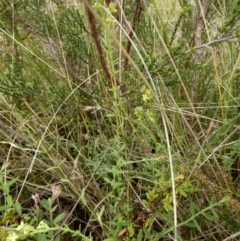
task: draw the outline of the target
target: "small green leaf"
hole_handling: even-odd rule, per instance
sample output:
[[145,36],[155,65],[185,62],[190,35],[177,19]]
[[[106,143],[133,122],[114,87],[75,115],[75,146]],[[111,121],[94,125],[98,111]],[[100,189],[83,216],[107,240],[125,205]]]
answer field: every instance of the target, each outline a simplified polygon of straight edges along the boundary
[[195,205],[191,200],[190,205],[190,210],[192,217],[195,213]]
[[51,212],[54,212],[58,206],[59,205],[55,205],[54,208],[53,206]]
[[200,232],[202,232],[201,228],[196,220],[197,219],[193,219],[193,224],[194,222],[195,226],[199,231]]
[[212,196],[210,200],[210,204],[213,205],[217,202],[217,200],[215,196]]
[[105,210],[105,206],[103,205],[99,213],[99,216],[100,218],[103,214]]
[[41,237],[41,241],[48,241],[47,236],[46,238],[46,234],[42,234]]
[[42,202],[43,207],[47,210],[49,211],[50,209],[50,201],[46,199],[43,199]]
[[108,178],[106,177],[105,176],[104,181],[106,181],[106,183],[111,184],[112,181]]
[[18,214],[21,214],[22,212],[22,208],[21,204],[17,201],[15,204],[15,209]]
[[3,184],[3,188],[2,186],[3,191],[5,194],[9,194],[10,188],[17,180],[17,178],[15,178],[11,180],[7,182],[5,182]]
[[152,238],[152,234],[148,229],[144,228],[143,228],[144,233],[149,240],[153,239]]
[[187,221],[186,226],[193,228],[197,227],[196,226],[195,224],[192,220],[188,222]]
[[187,197],[187,194],[185,190],[183,189],[185,188],[179,187],[177,190],[180,195],[186,197]]
[[6,199],[7,200],[7,204],[10,206],[14,205],[13,204],[13,200],[11,195],[8,195]]
[[55,241],[60,241],[61,240],[61,236],[59,235],[58,234],[54,240]]
[[122,186],[124,184],[121,182],[115,182],[115,180],[112,186],[112,187],[114,190]]
[[206,217],[207,219],[211,220],[215,220],[216,218],[208,213],[207,212],[203,212],[202,215]]
[[135,231],[132,225],[131,224],[128,228],[128,235],[130,238],[134,236],[135,232]]
[[56,224],[62,220],[65,216],[65,212],[64,212],[60,214],[53,220],[54,224]]
[[215,218],[215,220],[219,220],[219,216],[214,209],[211,209],[212,212]]
[[138,231],[137,241],[142,241],[143,239],[143,230],[141,228],[139,232]]
[[7,205],[2,205],[4,206],[0,206],[0,211],[4,211],[8,210],[11,206]]
[[147,200],[150,200],[150,193],[148,191],[146,194]]
[[7,186],[10,188],[18,179],[19,178],[15,178],[7,182]]

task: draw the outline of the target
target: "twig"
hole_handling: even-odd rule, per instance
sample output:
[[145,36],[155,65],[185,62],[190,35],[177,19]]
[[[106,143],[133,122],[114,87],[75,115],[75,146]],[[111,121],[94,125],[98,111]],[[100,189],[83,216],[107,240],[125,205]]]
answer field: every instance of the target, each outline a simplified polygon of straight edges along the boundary
[[[237,42],[238,41],[236,37],[234,36],[227,36],[229,37],[219,38],[221,39],[216,39],[206,43],[200,45],[200,46],[193,48],[197,50],[203,48],[208,47],[214,44],[226,41],[230,41],[231,39],[233,42],[235,38]],[[182,56],[187,54],[191,52],[194,49],[192,49],[185,51],[185,52],[178,55],[174,57],[173,56],[173,60],[175,60]],[[171,61],[169,61],[165,63],[159,67],[158,68],[157,70],[159,71],[164,67],[171,63]]]
[[[198,47],[201,45],[202,39],[202,30],[204,26],[204,21],[208,11],[211,1],[212,0],[205,0],[202,7],[201,5],[200,8],[200,13],[197,19],[197,22],[193,38],[193,45],[194,47]],[[190,91],[190,97],[193,104],[194,106],[198,98],[198,94],[197,91],[198,83],[200,75],[200,71],[197,71],[193,79],[193,83],[191,88]],[[200,61],[202,54],[202,48],[198,48],[195,53],[195,63],[201,62]],[[190,122],[191,126],[193,125],[195,117],[191,117]]]
[[99,33],[97,29],[97,27],[95,15],[92,8],[88,3],[86,0],[83,1],[88,21],[91,33],[97,52],[98,58],[103,70],[103,72],[105,76],[108,80],[112,82],[112,77],[108,69],[107,64],[105,60],[101,43]]
[[1,141],[0,143],[4,144],[8,144],[13,147],[17,149],[19,149],[25,151],[30,151],[37,152],[41,153],[41,151],[33,149],[27,148],[23,148],[11,142],[9,142]]
[[213,40],[207,43],[199,45],[200,46],[196,47],[197,50],[202,48],[207,47],[216,43],[227,41],[231,40],[237,37],[233,36],[229,36],[227,37],[222,38],[214,40]]
[[[144,5],[145,1],[143,0],[139,0],[135,2],[135,7],[131,24],[131,26],[128,41],[126,45],[126,50],[128,54],[129,54],[131,47],[132,44],[131,44],[133,36],[134,31],[136,27],[137,23],[139,23],[141,14],[144,8]],[[128,63],[128,59],[126,56],[124,64],[124,71],[128,70],[127,69]]]

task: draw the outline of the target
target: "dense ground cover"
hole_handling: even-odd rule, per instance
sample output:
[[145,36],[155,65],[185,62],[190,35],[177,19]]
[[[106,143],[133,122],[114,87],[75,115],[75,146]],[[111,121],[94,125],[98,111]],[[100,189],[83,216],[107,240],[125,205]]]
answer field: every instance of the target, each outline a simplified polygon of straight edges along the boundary
[[0,0],[0,152],[0,236],[2,240],[103,240],[108,241],[123,240],[127,241],[158,240],[238,240],[240,221],[239,213],[240,205],[239,182],[240,124],[239,31],[240,1],[201,0],[197,1],[183,0],[162,1],[152,0],[124,1],[98,0],[92,1],[68,0]]

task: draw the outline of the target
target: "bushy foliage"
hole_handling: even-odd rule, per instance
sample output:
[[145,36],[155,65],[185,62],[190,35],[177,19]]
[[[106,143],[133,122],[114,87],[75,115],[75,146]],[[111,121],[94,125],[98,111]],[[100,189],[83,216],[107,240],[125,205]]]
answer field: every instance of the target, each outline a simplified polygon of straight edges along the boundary
[[88,1],[66,1],[24,0],[16,2],[0,0],[0,50],[2,58],[0,62],[0,148],[2,168],[0,172],[0,227],[2,240],[98,240],[112,241],[117,239],[126,241],[145,240],[228,240],[238,236],[239,216],[239,95],[240,91],[239,74],[239,1],[222,3],[218,1],[157,1],[153,0],[125,1],[100,0]]

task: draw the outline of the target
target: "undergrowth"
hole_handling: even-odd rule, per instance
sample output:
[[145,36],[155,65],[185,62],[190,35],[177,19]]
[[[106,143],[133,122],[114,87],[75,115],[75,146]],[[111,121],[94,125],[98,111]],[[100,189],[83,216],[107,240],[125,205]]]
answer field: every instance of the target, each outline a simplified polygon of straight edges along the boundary
[[129,1],[94,0],[90,1],[24,0],[20,1],[0,0],[0,71],[0,160],[1,164],[0,179],[0,240],[84,240],[109,241],[122,240],[126,241],[159,240],[238,240],[240,219],[239,172],[240,132],[239,127],[240,109],[239,52],[239,1],[228,2],[211,0],[199,1],[178,0],[166,1],[147,0]]

